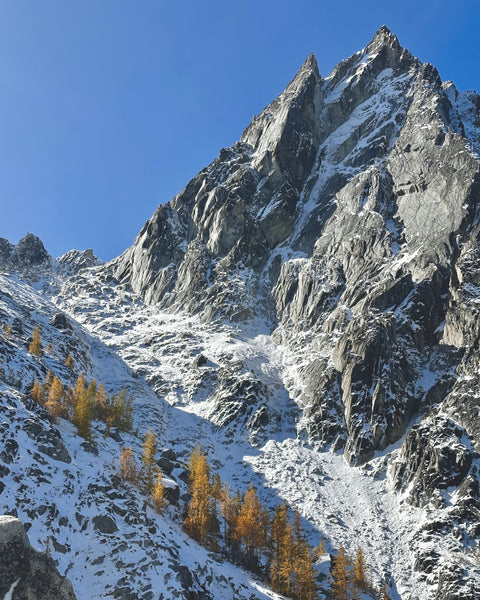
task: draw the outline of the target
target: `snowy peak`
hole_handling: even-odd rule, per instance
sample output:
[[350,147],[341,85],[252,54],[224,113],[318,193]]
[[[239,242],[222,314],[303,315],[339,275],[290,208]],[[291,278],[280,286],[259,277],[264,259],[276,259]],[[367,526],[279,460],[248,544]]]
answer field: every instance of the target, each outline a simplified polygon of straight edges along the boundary
[[394,51],[401,51],[402,49],[399,43],[397,36],[391,32],[389,28],[385,25],[382,25],[376,32],[370,43],[367,46],[365,50],[366,52],[371,54],[378,53],[381,49],[385,48],[389,48]]
[[316,59],[312,52],[308,57],[293,79],[282,94],[271,103],[256,117],[242,134],[241,141],[252,146],[254,153],[254,166],[260,169],[261,174],[267,175],[277,165],[282,170],[290,170],[292,182],[298,190],[305,175],[305,163],[300,170],[297,157],[298,150],[306,154],[301,160],[308,165],[315,153],[319,134],[319,121],[321,100],[320,89],[321,80]]
[[18,245],[14,245],[4,238],[0,238],[0,269],[9,270],[13,270],[22,272],[27,271],[33,268],[44,267],[48,267],[52,260],[45,248],[41,240],[33,234],[29,233],[16,244]]

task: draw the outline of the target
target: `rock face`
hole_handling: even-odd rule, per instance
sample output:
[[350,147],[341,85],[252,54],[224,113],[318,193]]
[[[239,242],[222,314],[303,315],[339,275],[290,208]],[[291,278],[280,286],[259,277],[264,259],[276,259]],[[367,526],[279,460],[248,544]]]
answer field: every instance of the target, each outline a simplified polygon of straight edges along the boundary
[[0,268],[5,269],[13,269],[22,272],[43,266],[49,266],[50,262],[50,257],[45,248],[41,240],[33,234],[29,233],[19,241],[17,245],[10,244],[6,239],[0,237]]
[[31,547],[23,526],[17,518],[9,516],[0,516],[0,597],[8,597],[14,600],[20,600],[26,598],[34,598],[38,600],[50,600],[54,598],[61,600],[72,600],[76,599],[71,583],[65,578],[60,576],[57,571],[53,560],[45,554],[36,551]]
[[[206,321],[221,316],[243,323],[258,318],[272,322],[279,340],[294,348],[305,332],[313,332],[322,351],[306,370],[304,390],[298,399],[306,413],[305,428],[311,442],[322,447],[344,447],[348,462],[359,465],[401,437],[413,415],[427,398],[444,399],[455,380],[445,374],[451,371],[478,321],[476,310],[464,295],[475,294],[479,281],[461,285],[462,267],[478,274],[478,259],[472,237],[478,228],[479,184],[480,114],[477,94],[458,92],[450,82],[443,84],[435,68],[414,58],[385,26],[381,28],[366,48],[343,61],[323,80],[311,54],[285,91],[252,120],[239,141],[198,174],[172,202],[160,206],[141,231],[132,247],[106,267],[152,304],[196,312]],[[219,419],[224,422],[247,407],[217,405]],[[423,375],[433,361],[440,374],[427,381]],[[462,303],[462,318],[452,304]]]

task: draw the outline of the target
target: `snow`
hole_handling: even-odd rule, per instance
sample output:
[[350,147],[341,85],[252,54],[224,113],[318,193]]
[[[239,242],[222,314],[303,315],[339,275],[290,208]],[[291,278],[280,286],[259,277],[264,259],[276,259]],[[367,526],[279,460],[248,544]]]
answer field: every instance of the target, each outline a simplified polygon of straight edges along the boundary
[[14,581],[5,595],[3,600],[12,600],[14,591],[16,587],[20,581],[20,579],[16,579],[18,580]]

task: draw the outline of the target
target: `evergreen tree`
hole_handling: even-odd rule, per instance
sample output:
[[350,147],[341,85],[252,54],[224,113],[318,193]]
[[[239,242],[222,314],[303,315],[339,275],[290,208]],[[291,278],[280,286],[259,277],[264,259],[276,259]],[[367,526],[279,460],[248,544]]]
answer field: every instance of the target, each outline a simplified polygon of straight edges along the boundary
[[29,346],[29,352],[37,356],[42,356],[42,346],[40,330],[38,326],[36,326],[33,331],[32,336],[32,340]]

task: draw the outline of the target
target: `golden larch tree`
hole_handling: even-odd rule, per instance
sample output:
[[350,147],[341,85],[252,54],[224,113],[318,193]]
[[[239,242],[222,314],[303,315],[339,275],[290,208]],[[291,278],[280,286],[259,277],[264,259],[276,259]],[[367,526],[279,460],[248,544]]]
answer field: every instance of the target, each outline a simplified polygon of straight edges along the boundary
[[350,561],[346,554],[343,546],[341,546],[337,555],[334,557],[332,573],[332,600],[348,600],[350,595],[351,585]]
[[49,390],[47,398],[45,402],[45,407],[49,412],[55,422],[57,421],[62,412],[62,407],[63,385],[60,379],[55,375]]
[[368,582],[366,574],[366,565],[364,555],[362,549],[359,547],[356,552],[354,563],[353,572],[353,581],[355,590],[367,591],[368,587]]
[[29,346],[29,352],[37,356],[42,356],[42,345],[41,338],[40,329],[37,325],[33,331],[32,336],[32,340]]
[[189,463],[189,490],[191,498],[186,519],[184,521],[184,528],[190,536],[205,545],[212,539],[212,530],[218,520],[213,513],[215,506],[211,499],[210,468],[207,459],[200,446],[198,446],[192,452]]
[[44,397],[44,393],[41,386],[40,381],[36,380],[33,385],[31,392],[31,398],[40,405],[43,404]]
[[90,439],[91,435],[92,410],[92,406],[87,396],[84,376],[81,374],[78,378],[73,394],[74,407],[73,422],[77,428],[78,434],[86,439]]
[[296,598],[303,600],[314,600],[316,596],[315,574],[313,566],[313,557],[301,522],[301,518],[299,512],[295,511],[293,530],[293,588]]
[[284,595],[291,595],[293,591],[293,582],[292,577],[293,571],[294,549],[294,544],[292,528],[288,518],[288,508],[284,501],[281,505],[276,507],[270,531],[271,557],[270,575],[272,588],[276,591]]
[[71,354],[68,354],[67,358],[66,356],[65,364],[67,368],[71,371],[75,370],[74,369],[74,362],[72,357]]
[[156,451],[157,451],[156,444],[156,437],[152,429],[149,430],[144,439],[142,459],[143,471],[143,478],[146,490],[149,494],[152,492],[154,484],[156,472],[158,469],[155,463]]
[[122,478],[127,481],[134,483],[138,482],[138,467],[131,447],[122,447],[119,463],[119,473]]
[[264,509],[258,497],[254,486],[251,484],[245,493],[244,500],[239,512],[234,534],[236,539],[245,546],[246,560],[247,566],[256,567],[258,554],[260,550],[264,547],[266,543],[265,530],[263,525],[264,521]]
[[166,504],[165,491],[165,487],[163,483],[163,475],[161,471],[157,470],[156,480],[153,487],[152,492],[152,498],[154,505],[155,509],[159,514],[163,514]]

